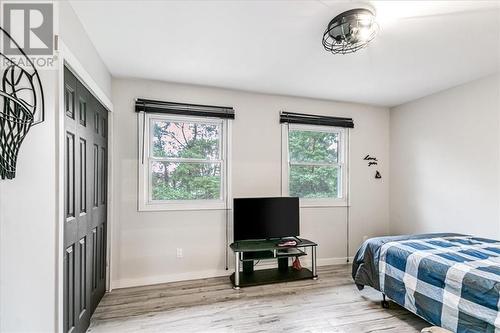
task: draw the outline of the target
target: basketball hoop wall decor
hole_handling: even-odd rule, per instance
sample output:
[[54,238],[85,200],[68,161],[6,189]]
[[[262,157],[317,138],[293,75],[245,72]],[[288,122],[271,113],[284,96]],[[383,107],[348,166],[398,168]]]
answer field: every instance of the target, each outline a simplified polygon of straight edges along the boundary
[[15,54],[5,55],[3,48],[0,51],[0,175],[1,179],[11,179],[15,178],[16,172],[16,164],[19,150],[22,143],[31,127],[44,121],[44,97],[40,77],[33,62],[25,53],[16,41],[0,26],[0,37],[1,45],[8,43],[15,46]]

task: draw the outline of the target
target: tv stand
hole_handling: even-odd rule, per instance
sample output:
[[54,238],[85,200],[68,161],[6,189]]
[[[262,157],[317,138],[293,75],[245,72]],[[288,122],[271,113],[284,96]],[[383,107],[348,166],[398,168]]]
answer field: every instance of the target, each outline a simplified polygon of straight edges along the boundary
[[[231,244],[230,247],[234,253],[235,259],[235,271],[230,278],[235,290],[242,287],[273,283],[294,281],[304,279],[317,279],[316,261],[316,252],[317,244],[311,241],[294,237],[298,241],[296,246],[281,247],[277,245],[281,239],[248,241],[239,241]],[[306,248],[310,248],[312,259],[311,270],[303,267],[300,271],[289,266],[289,259],[307,255]],[[254,270],[254,261],[258,260],[278,260],[278,268],[258,270]],[[241,266],[243,266],[243,271],[240,270]]]

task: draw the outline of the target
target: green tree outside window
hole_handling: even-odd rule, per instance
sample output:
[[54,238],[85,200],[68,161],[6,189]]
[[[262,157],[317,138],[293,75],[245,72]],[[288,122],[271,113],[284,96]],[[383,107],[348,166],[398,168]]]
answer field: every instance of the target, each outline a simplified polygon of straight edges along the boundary
[[339,198],[341,195],[341,177],[340,134],[335,132],[290,129],[288,137],[289,163],[289,195],[304,198]]
[[152,201],[179,200],[222,200],[221,181],[222,158],[221,153],[221,141],[222,123],[208,123],[173,121],[153,119],[150,126],[151,134],[150,154],[151,188],[151,197]]

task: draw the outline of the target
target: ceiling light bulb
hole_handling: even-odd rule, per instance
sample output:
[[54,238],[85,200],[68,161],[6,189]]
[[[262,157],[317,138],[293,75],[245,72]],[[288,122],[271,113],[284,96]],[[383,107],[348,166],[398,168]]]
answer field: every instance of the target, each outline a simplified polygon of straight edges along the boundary
[[371,18],[367,17],[368,18],[363,18],[359,20],[359,25],[364,26],[370,26],[372,22]]
[[368,40],[372,32],[372,29],[368,27],[364,28],[362,28],[358,30],[358,40],[363,42]]

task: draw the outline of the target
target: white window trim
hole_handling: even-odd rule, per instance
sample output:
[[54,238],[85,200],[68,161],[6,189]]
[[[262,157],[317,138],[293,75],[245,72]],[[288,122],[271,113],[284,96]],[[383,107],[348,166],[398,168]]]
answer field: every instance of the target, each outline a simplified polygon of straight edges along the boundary
[[340,156],[341,174],[341,198],[300,198],[300,207],[346,207],[348,203],[349,190],[348,185],[349,151],[348,146],[348,132],[346,129],[338,127],[323,126],[311,125],[287,124],[282,124],[282,179],[281,183],[282,189],[282,195],[286,196],[289,195],[289,171],[290,167],[289,150],[289,146],[288,139],[290,130],[312,131],[317,132],[340,133],[340,152],[339,156]]
[[[223,210],[227,208],[228,204],[227,199],[231,192],[230,181],[230,159],[231,123],[224,119],[189,116],[184,116],[138,113],[138,132],[139,136],[138,145],[138,211],[158,211],[193,210]],[[152,120],[166,120],[164,119],[178,121],[221,124],[220,142],[221,146],[221,157],[213,162],[221,164],[221,200],[176,200],[152,201],[150,196],[151,180],[151,174],[149,170],[150,163],[149,152],[151,142],[150,127]],[[200,160],[200,162],[210,162],[206,160]]]

